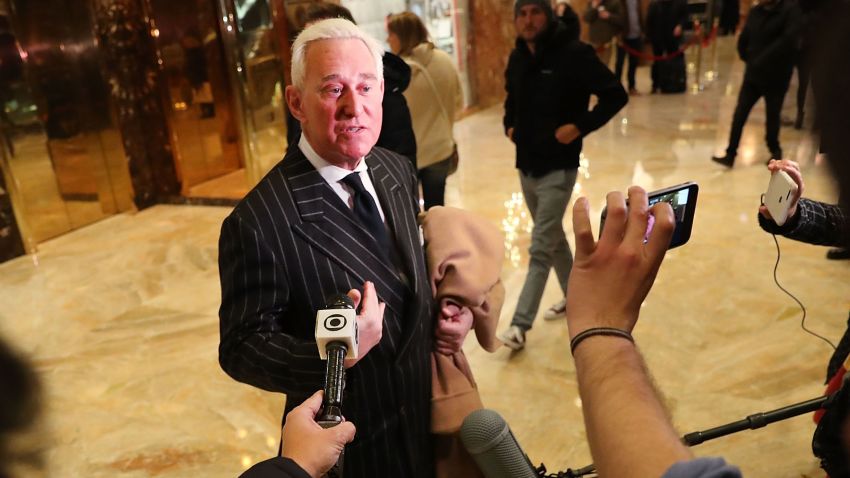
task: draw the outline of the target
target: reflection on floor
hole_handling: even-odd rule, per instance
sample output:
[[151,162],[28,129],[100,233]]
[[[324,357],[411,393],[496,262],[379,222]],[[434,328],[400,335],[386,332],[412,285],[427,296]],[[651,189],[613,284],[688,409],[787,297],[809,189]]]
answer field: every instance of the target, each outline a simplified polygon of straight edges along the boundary
[[[49,462],[53,476],[233,477],[251,463],[276,453],[283,398],[228,379],[217,365],[219,287],[216,264],[218,231],[227,207],[158,206],[133,215],[118,215],[45,243],[38,254],[0,265],[0,332],[32,357],[46,384],[50,438]],[[598,218],[606,191],[638,184],[650,190],[690,180],[700,183],[699,203],[691,243],[669,253],[634,333],[681,432],[700,430],[820,395],[830,348],[801,330],[799,308],[773,284],[774,242],[755,224],[759,195],[767,186],[762,105],[753,112],[737,167],[727,171],[707,159],[725,144],[742,66],[732,62],[732,41],[724,39],[720,78],[701,93],[676,96],[637,96],[610,124],[585,139],[585,160],[575,192],[590,197],[593,218]],[[545,462],[551,471],[590,464],[564,322],[539,320],[529,334],[527,349],[514,355],[505,349],[487,355],[471,339],[466,346],[485,404],[503,414],[534,463]],[[507,327],[526,268],[529,224],[519,191],[510,143],[502,136],[499,107],[468,117],[458,125],[461,167],[450,179],[447,203],[477,211],[507,231],[503,277],[508,293],[499,328]],[[695,447],[698,455],[724,455],[752,477],[823,477],[809,449],[813,427],[810,417],[799,417],[755,431],[744,432]],[[824,249],[781,240],[780,281],[808,307],[807,326],[835,341],[843,330],[848,307],[849,263],[824,260]],[[810,138],[785,127],[781,133],[786,153],[802,161],[807,196],[833,202],[836,197],[825,167],[814,162]],[[561,297],[553,280],[544,295],[544,307]],[[647,68],[639,69],[638,88],[648,89]],[[563,222],[571,236],[570,213]],[[793,98],[785,106],[793,112]]]
[[82,132],[67,139],[48,139],[42,131],[16,131],[11,137],[14,147],[14,154],[9,154],[9,164],[12,174],[16,179],[33,239],[37,243],[94,222],[117,212],[130,209],[132,195],[119,135],[113,130],[105,129],[97,132]]

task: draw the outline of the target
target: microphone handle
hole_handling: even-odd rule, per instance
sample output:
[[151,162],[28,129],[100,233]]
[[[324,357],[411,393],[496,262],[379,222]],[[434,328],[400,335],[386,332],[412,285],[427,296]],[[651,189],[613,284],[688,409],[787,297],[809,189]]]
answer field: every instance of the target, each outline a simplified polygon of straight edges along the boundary
[[329,428],[338,424],[343,421],[341,410],[343,393],[345,385],[345,373],[344,360],[347,352],[347,348],[345,344],[341,342],[332,342],[327,345],[327,352],[326,375],[324,389],[323,409],[316,421],[325,428]]
[[[347,351],[346,345],[341,342],[332,342],[327,345],[327,353],[326,376],[324,390],[323,408],[316,420],[321,427],[326,429],[339,425],[343,420],[341,409],[343,392],[345,385],[345,372],[344,361]],[[339,478],[343,477],[344,459],[344,449],[340,454],[336,465],[327,472],[323,477],[330,478]]]

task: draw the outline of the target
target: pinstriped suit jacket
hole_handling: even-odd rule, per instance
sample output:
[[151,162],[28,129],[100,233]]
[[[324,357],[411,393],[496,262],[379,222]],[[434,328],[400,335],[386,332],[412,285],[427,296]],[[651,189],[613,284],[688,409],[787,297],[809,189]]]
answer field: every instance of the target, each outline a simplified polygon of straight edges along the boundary
[[377,147],[365,158],[407,278],[406,282],[375,253],[374,240],[296,146],[238,205],[222,224],[219,248],[219,262],[222,291],[219,358],[222,368],[234,379],[266,390],[287,393],[286,413],[323,386],[325,365],[319,358],[314,336],[316,311],[324,306],[326,297],[360,287],[367,280],[374,282],[380,299],[386,303],[382,341],[348,371],[342,412],[358,428],[355,440],[345,448],[345,477],[432,477],[433,463],[429,430],[431,385],[429,353],[432,348],[433,318],[436,311],[428,282],[416,215],[418,208],[415,170],[407,159]]

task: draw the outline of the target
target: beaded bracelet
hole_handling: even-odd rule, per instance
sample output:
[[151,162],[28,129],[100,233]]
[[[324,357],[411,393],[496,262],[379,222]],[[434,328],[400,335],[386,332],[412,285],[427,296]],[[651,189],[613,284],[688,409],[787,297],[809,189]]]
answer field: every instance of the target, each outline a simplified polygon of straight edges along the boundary
[[610,336],[616,336],[624,338],[634,343],[634,339],[629,332],[619,329],[607,327],[597,327],[585,330],[577,335],[571,340],[570,345],[571,352],[573,355],[577,346],[586,338],[597,335]]

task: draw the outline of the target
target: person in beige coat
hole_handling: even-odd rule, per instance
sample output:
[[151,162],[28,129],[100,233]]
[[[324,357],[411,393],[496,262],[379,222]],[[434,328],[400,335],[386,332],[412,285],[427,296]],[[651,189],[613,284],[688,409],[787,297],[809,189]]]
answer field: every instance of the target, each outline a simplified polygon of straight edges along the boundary
[[[495,333],[504,299],[504,288],[500,278],[504,254],[504,237],[498,228],[482,217],[461,209],[437,206],[420,215],[419,220],[422,226],[427,267],[432,294],[438,303],[448,301],[470,309],[473,316],[472,328],[481,347],[488,352],[493,352],[502,346]],[[439,346],[432,352],[432,387],[431,430],[434,435],[435,466],[436,478],[464,477],[469,478],[483,478],[482,474],[460,442],[459,433],[463,420],[472,412],[483,407],[470,365],[463,351],[444,353]]]
[[420,19],[413,12],[404,12],[389,16],[387,23],[389,45],[392,52],[402,57],[411,68],[411,81],[404,94],[410,110],[417,147],[417,166],[425,210],[437,205],[444,205],[445,182],[450,172],[453,155],[456,161],[456,146],[453,136],[453,126],[456,114],[462,106],[462,94],[459,75],[452,58],[429,41],[427,29]]

